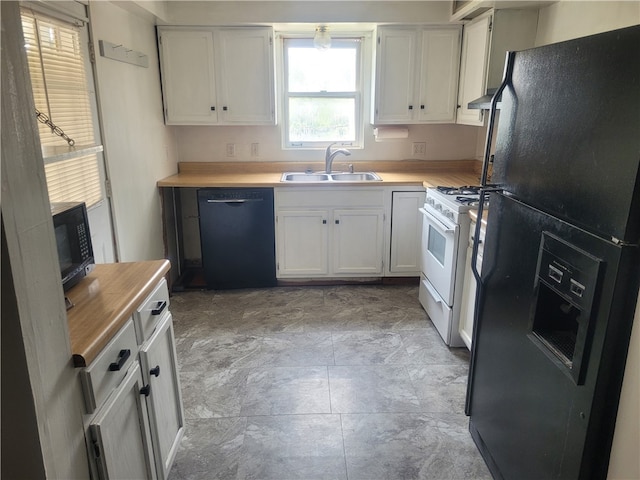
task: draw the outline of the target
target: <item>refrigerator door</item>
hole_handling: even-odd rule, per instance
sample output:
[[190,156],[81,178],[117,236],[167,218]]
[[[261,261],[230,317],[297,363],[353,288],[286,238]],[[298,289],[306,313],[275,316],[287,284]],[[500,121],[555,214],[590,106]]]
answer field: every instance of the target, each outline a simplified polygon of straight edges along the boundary
[[612,237],[636,245],[640,239],[640,123],[640,25],[623,29],[515,53],[512,77],[502,95],[492,181],[529,204],[607,239]]
[[495,478],[518,479],[565,478],[605,478],[619,394],[638,288],[638,248],[616,245],[561,221],[508,196],[492,194],[482,269],[483,285],[472,352],[467,409],[470,416],[470,431]]

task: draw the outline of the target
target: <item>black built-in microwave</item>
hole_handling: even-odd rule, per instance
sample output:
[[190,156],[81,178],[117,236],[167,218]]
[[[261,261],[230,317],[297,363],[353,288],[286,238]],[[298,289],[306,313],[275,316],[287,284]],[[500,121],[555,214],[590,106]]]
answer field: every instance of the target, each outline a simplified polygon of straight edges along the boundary
[[62,283],[65,292],[75,285],[83,278],[92,271],[95,265],[87,212],[85,203],[67,202],[63,203],[52,203],[51,208],[55,233]]

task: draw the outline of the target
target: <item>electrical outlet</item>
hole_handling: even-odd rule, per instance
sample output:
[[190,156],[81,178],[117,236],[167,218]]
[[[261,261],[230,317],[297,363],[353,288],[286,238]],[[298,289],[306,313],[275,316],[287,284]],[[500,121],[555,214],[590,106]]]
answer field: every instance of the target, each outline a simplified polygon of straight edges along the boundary
[[226,144],[226,156],[229,157],[235,157],[236,153],[236,151],[235,144],[231,143],[227,143],[229,144]]
[[251,146],[251,156],[254,157],[258,157],[259,155],[259,143],[252,143]]
[[426,153],[426,142],[413,142],[412,147],[412,152],[413,156],[424,156]]

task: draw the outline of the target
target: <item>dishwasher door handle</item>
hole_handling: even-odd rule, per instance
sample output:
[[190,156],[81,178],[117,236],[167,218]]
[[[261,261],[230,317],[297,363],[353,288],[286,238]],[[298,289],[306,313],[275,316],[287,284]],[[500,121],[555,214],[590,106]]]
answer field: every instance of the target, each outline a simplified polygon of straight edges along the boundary
[[240,203],[255,202],[259,202],[264,201],[261,199],[230,199],[226,200],[222,199],[207,199],[207,203]]

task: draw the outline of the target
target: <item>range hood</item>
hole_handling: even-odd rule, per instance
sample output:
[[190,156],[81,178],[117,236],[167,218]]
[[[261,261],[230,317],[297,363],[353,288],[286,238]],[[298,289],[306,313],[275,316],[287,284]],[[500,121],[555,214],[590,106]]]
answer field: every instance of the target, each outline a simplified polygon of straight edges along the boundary
[[[491,101],[494,95],[498,88],[488,88],[486,94],[468,103],[468,109],[490,110],[491,105]],[[497,106],[498,110],[501,105],[499,100]]]

